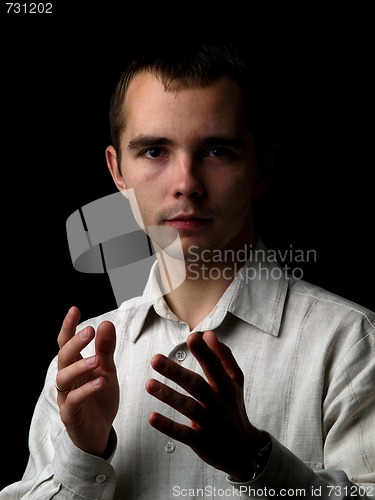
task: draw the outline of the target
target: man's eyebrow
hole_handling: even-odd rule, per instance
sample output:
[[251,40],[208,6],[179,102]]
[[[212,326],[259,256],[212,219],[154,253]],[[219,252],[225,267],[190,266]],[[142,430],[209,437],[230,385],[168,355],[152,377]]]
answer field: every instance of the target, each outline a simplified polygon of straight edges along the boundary
[[215,145],[233,147],[238,147],[242,148],[245,147],[245,140],[242,138],[238,136],[222,135],[218,135],[220,136],[211,136],[207,137],[202,140],[202,145]]
[[172,143],[170,140],[164,137],[154,136],[140,136],[130,140],[126,149],[130,150],[148,147],[168,145],[171,145]]
[[[223,135],[219,135],[217,136],[211,136],[202,138],[200,142],[200,146],[209,146],[216,145],[232,147],[238,147],[242,148],[245,147],[245,140],[237,136]],[[171,140],[165,137],[153,136],[139,136],[129,141],[127,148],[129,150],[151,147],[169,145],[173,144]]]

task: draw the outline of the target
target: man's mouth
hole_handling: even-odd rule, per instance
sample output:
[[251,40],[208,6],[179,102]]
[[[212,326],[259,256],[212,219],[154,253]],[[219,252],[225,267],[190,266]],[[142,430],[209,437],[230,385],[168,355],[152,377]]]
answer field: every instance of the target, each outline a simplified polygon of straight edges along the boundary
[[202,217],[198,215],[192,214],[179,214],[170,219],[166,219],[165,222],[167,225],[181,230],[192,230],[199,229],[206,226],[211,220],[210,218]]

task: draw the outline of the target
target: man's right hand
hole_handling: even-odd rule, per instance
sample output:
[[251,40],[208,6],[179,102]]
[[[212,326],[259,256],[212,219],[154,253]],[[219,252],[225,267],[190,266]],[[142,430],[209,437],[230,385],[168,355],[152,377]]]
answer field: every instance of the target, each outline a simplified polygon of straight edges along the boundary
[[[94,328],[89,326],[76,333],[76,329],[80,319],[80,310],[73,305],[64,319],[58,338],[59,351],[58,356],[58,371],[56,379],[56,386],[61,390],[57,392],[57,400],[62,420],[70,437],[76,446],[88,453],[101,457],[106,449],[113,421],[118,410],[119,400],[119,388],[116,370],[113,357],[116,344],[116,336],[114,324],[106,320],[100,324],[95,332]],[[88,358],[83,358],[81,352],[95,337],[95,355]]]

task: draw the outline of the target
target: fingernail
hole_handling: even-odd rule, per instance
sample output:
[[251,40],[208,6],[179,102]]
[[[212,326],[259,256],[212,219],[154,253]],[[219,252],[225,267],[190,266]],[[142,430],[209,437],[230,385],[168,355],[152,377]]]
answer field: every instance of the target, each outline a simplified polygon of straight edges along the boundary
[[149,383],[149,390],[152,394],[156,394],[156,393],[160,392],[161,388],[161,386],[157,381],[153,380],[152,379]]
[[167,364],[165,359],[164,356],[158,356],[155,360],[155,367],[159,370],[163,370],[166,368]]
[[94,365],[96,361],[96,357],[95,355],[87,358],[85,358],[86,363],[89,365]]
[[87,339],[88,335],[88,329],[87,327],[83,330],[82,330],[80,334],[82,339]]

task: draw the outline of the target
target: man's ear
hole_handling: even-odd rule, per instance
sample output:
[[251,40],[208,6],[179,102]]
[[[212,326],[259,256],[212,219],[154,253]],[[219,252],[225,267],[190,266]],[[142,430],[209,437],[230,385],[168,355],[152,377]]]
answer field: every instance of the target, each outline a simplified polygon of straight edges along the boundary
[[118,160],[117,152],[113,146],[108,146],[105,151],[106,158],[106,162],[111,175],[116,186],[119,191],[126,193],[126,187],[124,179],[121,172],[120,167]]
[[258,173],[257,180],[253,194],[253,198],[256,199],[260,198],[266,191],[268,191],[281,167],[281,147],[279,143],[274,143],[267,148],[262,158],[259,159],[258,164]]

